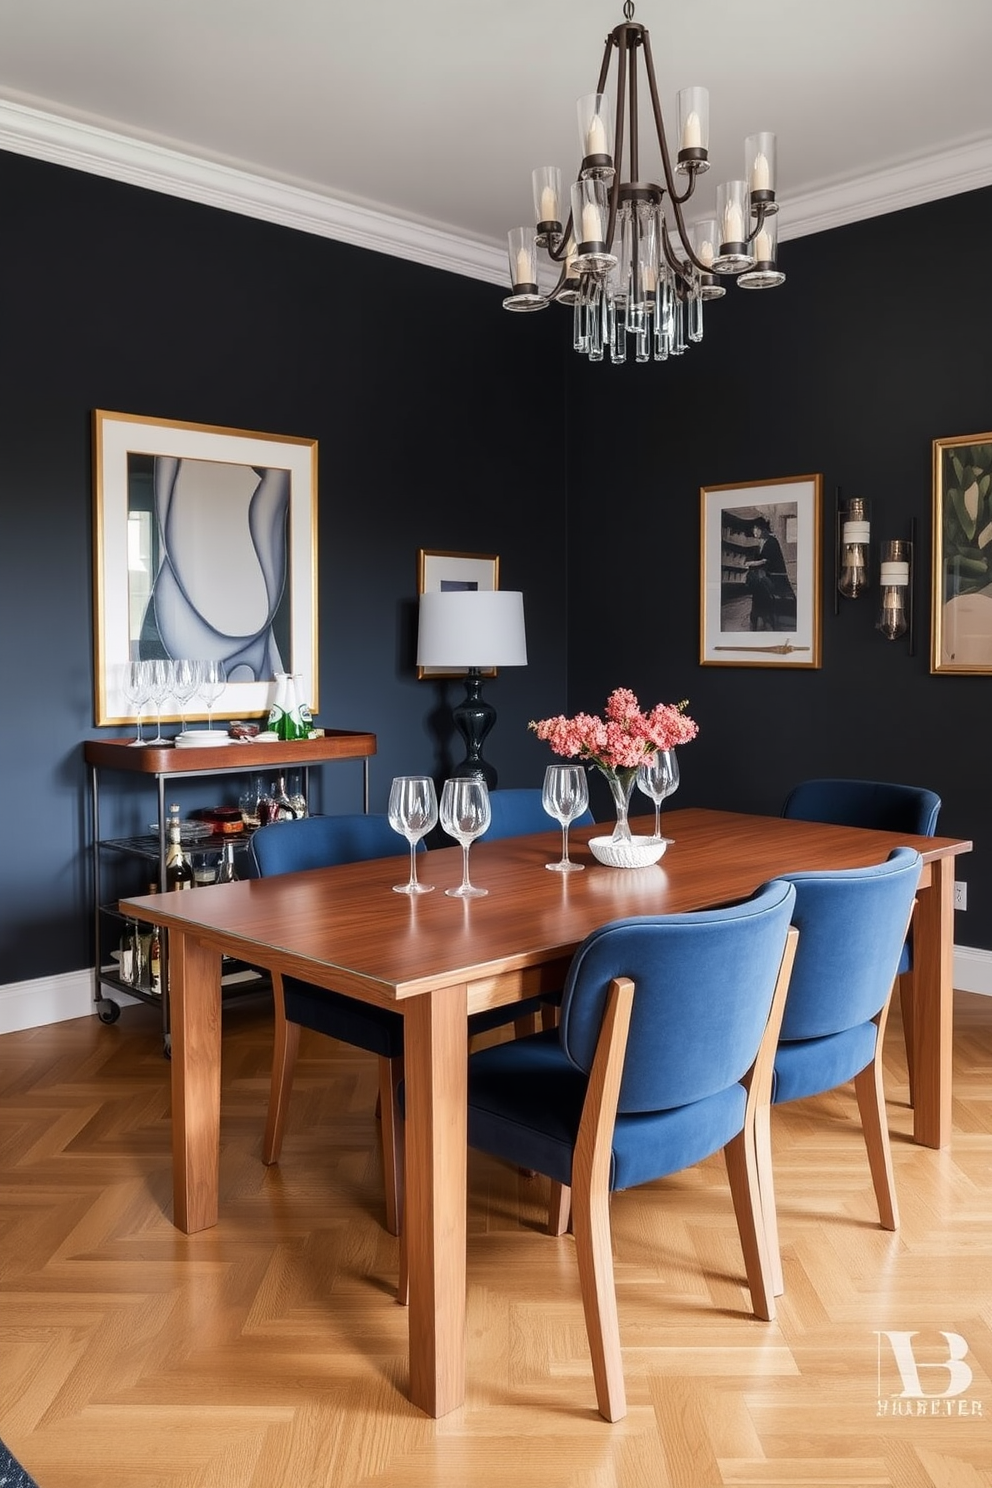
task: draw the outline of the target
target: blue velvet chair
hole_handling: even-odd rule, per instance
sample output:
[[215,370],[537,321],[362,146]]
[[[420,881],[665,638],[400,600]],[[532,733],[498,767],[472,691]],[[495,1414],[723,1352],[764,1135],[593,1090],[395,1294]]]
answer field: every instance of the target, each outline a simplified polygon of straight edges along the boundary
[[755,1165],[754,1124],[757,1108],[768,1100],[771,1068],[795,936],[789,925],[796,891],[782,882],[767,885],[744,904],[689,914],[641,917],[610,922],[585,939],[573,958],[564,989],[560,1027],[480,1051],[469,1056],[468,1143],[519,1167],[535,1169],[552,1179],[552,1188],[571,1192],[576,1251],[599,1409],[608,1420],[619,1420],[626,1411],[612,1260],[609,1209],[610,1193],[665,1177],[724,1149],[754,1311],[762,1319],[774,1317],[774,1300]]
[[[263,1160],[267,1165],[278,1161],[284,1135],[301,1028],[312,1029],[377,1055],[379,1062],[379,1097],[387,1227],[392,1234],[399,1234],[403,1181],[402,1143],[397,1090],[403,1074],[403,1015],[292,977],[273,976],[275,1014],[274,1051],[269,1104],[263,1146]],[[312,817],[270,824],[255,831],[250,849],[259,877],[376,858],[409,855],[408,843],[390,827],[386,815],[358,814]],[[540,1002],[536,997],[526,1004],[513,1004],[472,1015],[469,1020],[470,1037],[526,1016],[524,1031],[529,1031]]]
[[[556,829],[558,824],[545,812],[542,802],[542,790],[538,788],[512,788],[490,791],[490,802],[492,815],[489,829],[477,840],[482,841],[524,835],[529,835]],[[588,808],[570,825],[577,826],[592,824],[595,818]]]
[[[797,892],[792,921],[800,934],[772,1074],[772,1105],[828,1092],[853,1079],[882,1228],[896,1230],[898,1219],[883,1085],[882,1048],[887,1014],[918,885],[923,858],[913,849],[898,847],[884,864],[862,868],[782,875]],[[769,1114],[766,1107],[759,1113],[756,1130],[760,1187],[777,1294],[783,1290],[772,1173]]]
[[[934,836],[942,803],[937,794],[926,788],[888,782],[838,778],[814,778],[798,784],[787,798],[782,811],[782,816],[795,819],[929,836]],[[907,1055],[911,1105],[913,1100],[913,1014],[912,937],[905,942],[899,965],[899,992]]]

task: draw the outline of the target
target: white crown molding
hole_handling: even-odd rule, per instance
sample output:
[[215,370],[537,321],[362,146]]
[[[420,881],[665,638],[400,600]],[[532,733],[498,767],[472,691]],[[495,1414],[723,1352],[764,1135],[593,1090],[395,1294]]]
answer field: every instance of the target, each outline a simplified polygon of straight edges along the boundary
[[783,240],[822,232],[857,221],[901,210],[992,184],[992,136],[950,150],[809,193],[782,199],[779,239]]
[[[507,282],[504,246],[488,244],[309,190],[0,98],[0,148],[335,240],[502,286]],[[781,201],[779,239],[797,238],[992,184],[992,141],[992,136],[939,154]]]

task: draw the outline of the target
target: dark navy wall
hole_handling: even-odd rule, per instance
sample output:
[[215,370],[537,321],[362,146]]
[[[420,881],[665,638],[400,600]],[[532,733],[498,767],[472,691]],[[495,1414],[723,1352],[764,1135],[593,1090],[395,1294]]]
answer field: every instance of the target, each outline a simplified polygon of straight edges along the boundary
[[[782,245],[787,284],[772,292],[731,291],[707,310],[704,340],[676,362],[650,367],[568,364],[570,515],[569,706],[597,712],[611,687],[627,684],[648,703],[687,697],[702,733],[681,755],[683,803],[775,813],[793,782],[818,773],[883,778],[931,786],[944,800],[940,831],[974,839],[975,851],[957,866],[969,887],[969,909],[956,917],[956,943],[992,949],[992,795],[989,790],[992,676],[930,675],[932,440],[992,431],[992,277],[955,266],[949,251],[988,240],[992,231],[992,192],[986,189]],[[813,473],[824,476],[822,668],[810,671],[699,666],[699,487]],[[877,594],[833,607],[834,492],[870,499],[875,537],[908,537],[910,519],[916,520],[916,655],[902,641],[886,642],[874,628]],[[589,438],[591,409],[611,441]]]
[[[26,158],[0,154],[0,197],[5,202],[0,283],[2,541],[0,545],[0,668],[6,699],[0,718],[6,852],[0,856],[0,986],[92,965],[88,883],[86,787],[81,741],[104,733],[94,728],[91,587],[91,414],[96,407],[319,440],[320,725],[375,731],[380,747],[372,766],[372,809],[383,809],[392,774],[441,766],[436,725],[462,689],[415,679],[414,654],[418,547],[500,554],[502,587],[525,591],[530,665],[505,671],[486,689],[500,716],[487,750],[505,786],[539,780],[544,761],[525,723],[566,703],[566,561],[564,347],[550,316],[533,317],[522,334],[492,286]],[[361,767],[349,763],[323,770],[325,810],[360,808]],[[149,808],[125,789],[122,807],[138,830]]]

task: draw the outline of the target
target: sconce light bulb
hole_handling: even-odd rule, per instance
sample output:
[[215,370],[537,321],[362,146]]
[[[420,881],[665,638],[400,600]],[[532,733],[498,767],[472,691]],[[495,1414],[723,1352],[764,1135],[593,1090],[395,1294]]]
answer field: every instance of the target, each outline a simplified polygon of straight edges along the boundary
[[864,501],[860,498],[853,498],[848,505],[841,532],[839,572],[837,586],[840,593],[848,598],[854,599],[863,594],[869,586],[868,559],[869,555],[870,525],[865,516]]
[[881,606],[877,627],[886,639],[894,640],[906,633],[908,629],[908,596],[910,580],[910,544],[897,540],[884,544],[881,567]]

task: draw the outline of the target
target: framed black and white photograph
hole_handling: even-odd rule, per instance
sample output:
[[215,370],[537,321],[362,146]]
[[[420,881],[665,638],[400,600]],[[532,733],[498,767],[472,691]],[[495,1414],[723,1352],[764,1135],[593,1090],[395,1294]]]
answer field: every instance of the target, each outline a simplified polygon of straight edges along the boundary
[[[493,591],[499,589],[499,559],[497,555],[481,555],[439,550],[418,549],[418,596],[423,593],[468,590]],[[464,669],[418,666],[418,679],[465,676]],[[482,676],[492,676],[496,673],[492,669],[481,672]]]
[[701,488],[701,665],[820,667],[820,539],[821,475],[809,475],[742,484],[719,485]]
[[992,674],[992,432],[933,441],[934,504],[933,509],[933,607],[931,671],[937,673]]
[[[317,711],[317,441],[98,410],[94,414],[94,567],[95,717],[96,725],[124,724],[136,719],[136,708],[123,694],[124,673],[128,662],[180,658],[221,662],[227,678],[212,717],[230,719],[266,714],[276,672],[298,673],[310,708]],[[187,719],[207,716],[194,698],[183,715]]]

